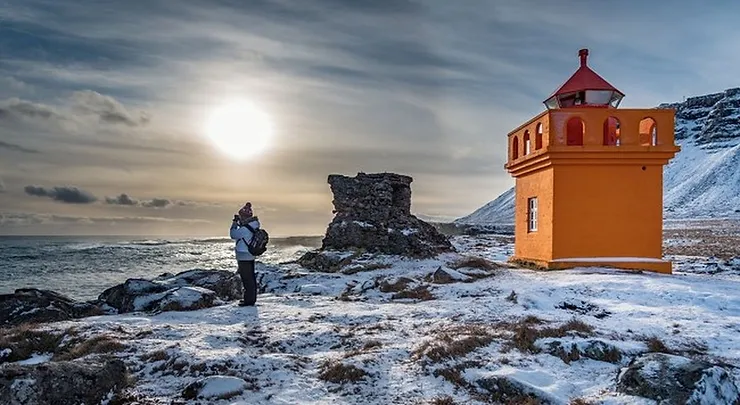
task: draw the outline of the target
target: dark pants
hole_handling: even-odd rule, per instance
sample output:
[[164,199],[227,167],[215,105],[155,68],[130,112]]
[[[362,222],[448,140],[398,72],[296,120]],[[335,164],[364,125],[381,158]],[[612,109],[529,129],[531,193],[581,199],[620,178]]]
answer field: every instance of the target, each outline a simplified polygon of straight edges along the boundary
[[256,303],[257,293],[257,286],[255,270],[255,261],[238,261],[238,270],[243,286],[243,299],[245,305],[253,305]]

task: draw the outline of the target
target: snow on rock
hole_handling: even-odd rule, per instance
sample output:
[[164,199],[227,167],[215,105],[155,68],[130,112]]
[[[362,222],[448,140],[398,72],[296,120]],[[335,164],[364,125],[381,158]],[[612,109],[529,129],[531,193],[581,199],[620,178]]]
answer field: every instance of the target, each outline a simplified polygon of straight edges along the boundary
[[119,313],[124,313],[136,311],[158,311],[198,309],[219,304],[223,300],[233,300],[241,297],[241,283],[239,278],[234,272],[224,271],[192,270],[173,275],[166,273],[152,280],[136,279],[129,279],[122,284],[109,288],[99,295],[99,300],[113,308]]
[[192,383],[185,388],[182,394],[183,398],[188,399],[228,399],[242,394],[249,386],[246,381],[238,377],[226,376],[210,376]]
[[298,292],[306,294],[315,295],[326,295],[330,291],[328,287],[320,284],[304,284],[299,287]]
[[735,384],[731,375],[726,369],[703,361],[694,360],[684,357],[660,353],[649,353],[633,360],[628,367],[619,373],[617,384],[617,390],[622,393],[644,397],[653,399],[662,403],[701,405],[717,404],[721,403],[732,404],[740,398],[740,392]]
[[123,360],[90,360],[83,362],[49,362],[42,365],[30,365],[8,364],[0,368],[0,405],[31,404],[99,404],[113,392],[119,391],[126,383],[127,370]]
[[440,266],[432,275],[432,282],[438,284],[447,284],[460,281],[465,282],[469,281],[473,278],[458,271],[447,268],[443,268]]
[[18,289],[12,294],[0,294],[0,326],[7,325],[14,325],[31,322],[52,322],[72,319],[100,313],[102,310],[92,303],[78,302],[53,291],[30,288],[26,289]]

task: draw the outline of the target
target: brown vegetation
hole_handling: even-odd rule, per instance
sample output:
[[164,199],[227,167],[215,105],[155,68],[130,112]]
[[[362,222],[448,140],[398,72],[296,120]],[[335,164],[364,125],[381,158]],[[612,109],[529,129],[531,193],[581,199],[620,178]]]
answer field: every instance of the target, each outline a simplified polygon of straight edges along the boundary
[[432,363],[438,363],[448,359],[453,359],[465,356],[477,349],[488,345],[494,340],[494,336],[488,332],[488,330],[480,326],[473,325],[471,326],[465,326],[441,333],[437,335],[434,341],[428,341],[419,346],[412,354],[415,358],[427,357]]
[[25,324],[14,327],[0,329],[0,350],[7,349],[12,350],[4,361],[13,362],[26,359],[30,357],[35,353],[41,354],[46,353],[55,353],[57,350],[66,333],[75,333],[71,328],[65,332],[53,331],[38,329],[34,329],[39,326],[31,324]]
[[334,383],[342,384],[350,382],[356,382],[367,376],[367,372],[353,365],[346,365],[339,361],[327,361],[322,367],[319,374],[319,379],[329,382]]
[[510,325],[508,326],[513,327],[514,333],[510,341],[509,346],[517,349],[523,352],[536,353],[540,351],[535,344],[538,339],[545,338],[558,338],[566,336],[573,333],[583,336],[591,336],[593,332],[593,327],[579,320],[573,319],[557,327],[551,327],[537,328],[533,326],[533,323],[542,323],[538,318],[533,317],[533,319],[527,318],[517,324]]
[[72,360],[87,356],[91,354],[102,354],[119,352],[125,350],[127,346],[111,335],[99,335],[86,339],[75,339],[63,347],[54,355],[53,360]]
[[648,348],[648,352],[656,352],[670,354],[674,352],[668,348],[661,339],[656,336],[652,336],[647,339],[646,342]]
[[432,300],[436,298],[429,290],[429,286],[425,285],[421,285],[408,290],[403,290],[399,292],[392,295],[391,299],[415,299],[423,301]]
[[433,398],[430,402],[430,405],[456,405],[456,403],[452,397],[448,395],[443,395],[445,396],[437,396]]
[[487,271],[491,272],[500,269],[502,266],[496,263],[481,257],[473,256],[465,256],[465,257],[449,265],[453,269],[469,268],[473,268]]

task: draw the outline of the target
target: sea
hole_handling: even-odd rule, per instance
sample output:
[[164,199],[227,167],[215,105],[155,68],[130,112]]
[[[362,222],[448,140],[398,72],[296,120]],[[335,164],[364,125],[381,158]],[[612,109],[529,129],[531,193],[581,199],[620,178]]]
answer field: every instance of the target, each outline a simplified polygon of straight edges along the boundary
[[[234,256],[234,241],[227,238],[180,238],[112,236],[69,237],[53,236],[0,236],[0,294],[8,294],[19,288],[34,288],[52,290],[78,300],[93,300],[106,289],[121,283],[130,278],[152,278],[164,273],[175,273],[195,269],[206,269],[236,271],[236,264]],[[307,251],[317,248],[321,243],[321,237],[290,237],[270,240],[267,251],[258,260],[267,264],[278,264],[295,260]]]

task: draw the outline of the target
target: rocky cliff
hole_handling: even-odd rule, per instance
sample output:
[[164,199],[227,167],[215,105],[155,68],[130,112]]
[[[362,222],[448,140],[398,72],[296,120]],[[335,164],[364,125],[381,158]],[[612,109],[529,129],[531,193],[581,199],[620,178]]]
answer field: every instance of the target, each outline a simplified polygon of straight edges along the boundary
[[[698,218],[740,216],[740,88],[732,88],[722,92],[689,98],[682,102],[661,104],[657,108],[671,108],[676,110],[675,131],[677,143],[683,148],[666,167],[664,173],[664,211],[666,219]],[[514,208],[514,188],[508,190],[497,198],[469,215],[458,219],[455,223],[468,224],[513,224]]]

